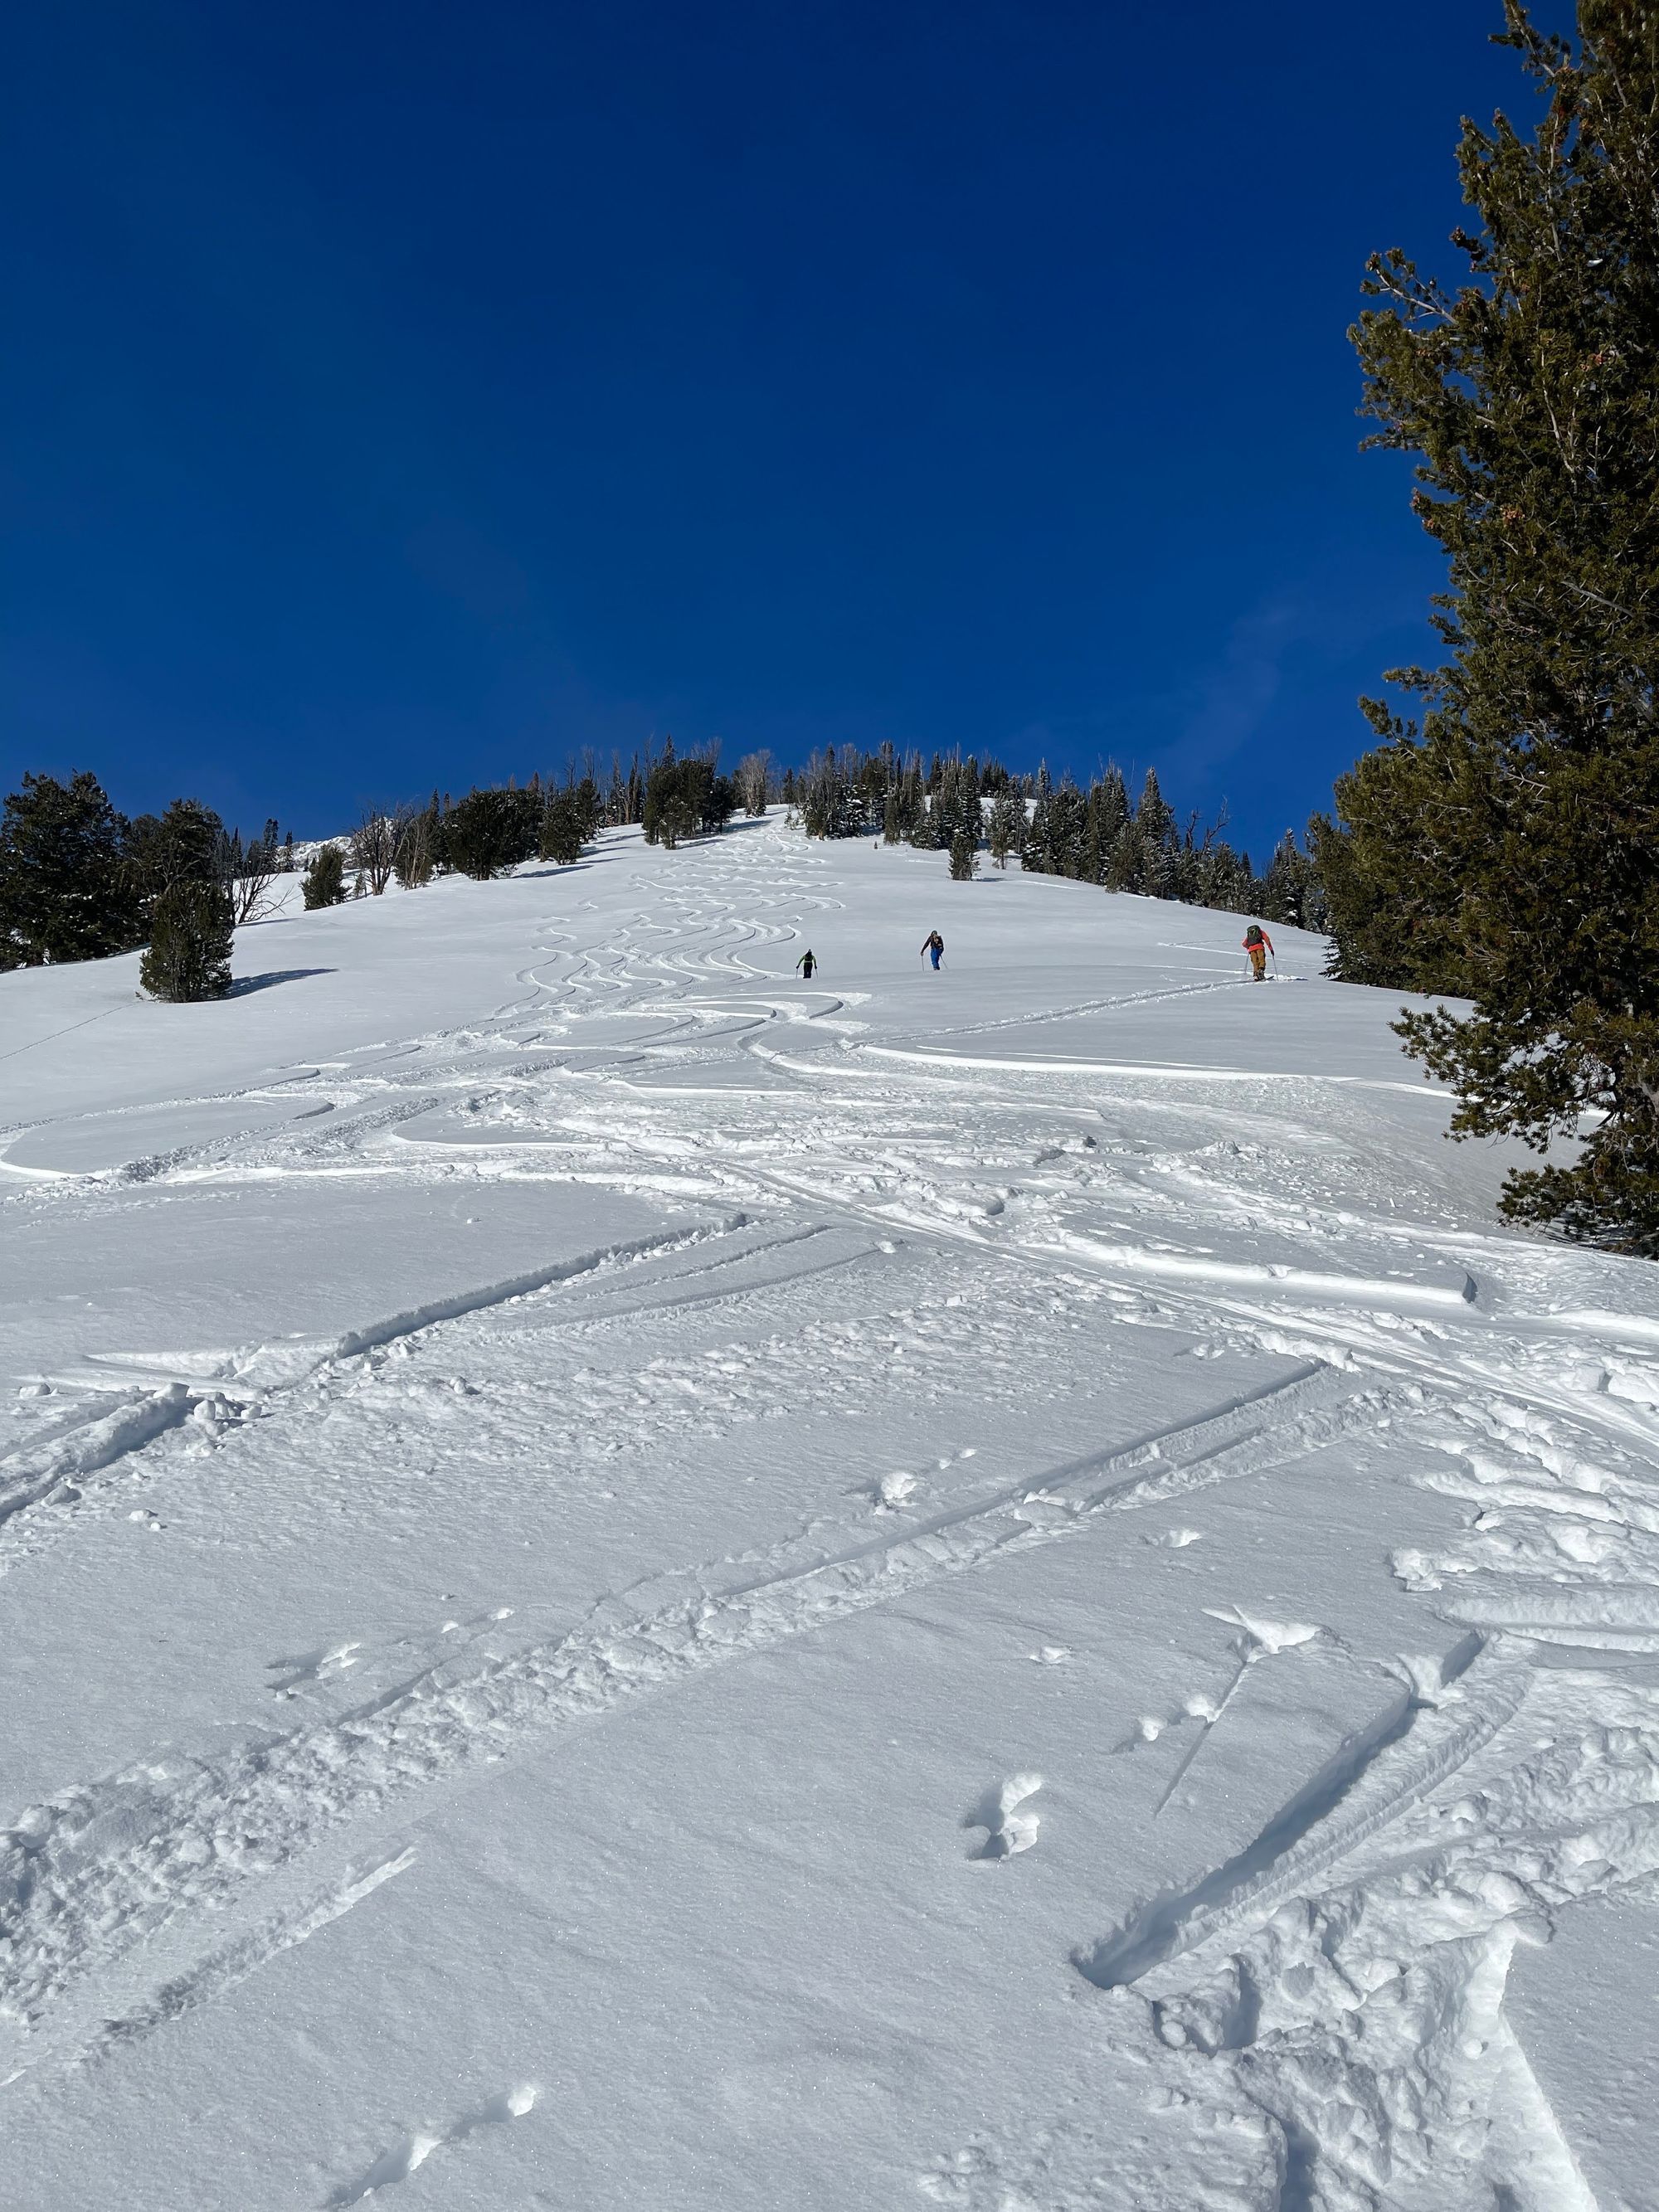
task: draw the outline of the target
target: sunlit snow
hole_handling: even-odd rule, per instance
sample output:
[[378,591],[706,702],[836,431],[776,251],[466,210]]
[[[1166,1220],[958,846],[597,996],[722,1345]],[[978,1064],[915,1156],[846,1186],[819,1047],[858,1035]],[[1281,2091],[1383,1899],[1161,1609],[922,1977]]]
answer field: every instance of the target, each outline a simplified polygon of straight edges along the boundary
[[28,2212],[286,2212],[330,2207],[718,2212],[945,2205],[980,2212],[1585,2212],[1650,2205],[1659,1778],[1659,1274],[1499,1227],[1500,1152],[1443,1142],[1451,1103],[1399,1054],[1390,997],[1323,981],[1320,943],[1277,928],[1278,980],[1249,983],[1237,918],[993,870],[955,885],[940,854],[808,843],[778,815],[669,855],[614,832],[585,864],[282,915],[239,933],[235,996],[194,1008],[137,998],[136,958],[0,976],[0,2198]]

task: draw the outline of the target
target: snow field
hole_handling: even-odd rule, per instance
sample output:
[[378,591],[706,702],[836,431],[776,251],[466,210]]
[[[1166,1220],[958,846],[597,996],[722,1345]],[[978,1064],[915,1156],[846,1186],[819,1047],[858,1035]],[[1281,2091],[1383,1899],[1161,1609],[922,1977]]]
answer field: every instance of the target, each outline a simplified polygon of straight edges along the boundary
[[[776,817],[671,856],[611,836],[593,863],[278,919],[241,933],[239,997],[204,1009],[135,1001],[130,961],[1,978],[0,1586],[9,1831],[0,1848],[0,2072],[14,2202],[166,2207],[902,2205],[1339,2212],[1641,2206],[1639,2095],[1659,1836],[1659,1303],[1646,1267],[1499,1232],[1489,1209],[1502,1158],[1440,1142],[1449,1105],[1396,1053],[1388,998],[1322,982],[1315,944],[1280,932],[1281,984],[1243,985],[1239,921],[1019,876],[951,886],[937,856],[805,845]],[[1551,1997],[1557,1986],[1607,2008],[1617,2049]],[[948,946],[938,976],[915,954],[936,922]]]

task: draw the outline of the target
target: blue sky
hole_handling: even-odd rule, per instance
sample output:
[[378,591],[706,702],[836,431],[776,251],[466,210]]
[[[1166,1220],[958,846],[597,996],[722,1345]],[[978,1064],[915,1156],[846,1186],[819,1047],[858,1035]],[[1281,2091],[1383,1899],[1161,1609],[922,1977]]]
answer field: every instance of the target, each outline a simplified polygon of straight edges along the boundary
[[1386,665],[1431,650],[1423,616],[1441,568],[1406,509],[1407,464],[1357,452],[1358,374],[1346,338],[1366,252],[1396,243],[1449,269],[1458,115],[1528,111],[1513,58],[1488,46],[1498,0],[1397,0],[1384,12],[1303,0],[1164,6],[909,0],[865,4],[441,4],[96,6],[68,0],[14,20],[0,125],[9,229],[7,343],[0,351],[0,780],[90,765],[130,811],[193,792],[249,827],[273,811],[304,835],[338,826],[364,802],[498,779],[662,734],[798,757],[830,741],[995,752],[1015,765],[1156,767],[1177,807],[1221,805],[1256,855],[1315,806],[1368,739],[1353,702]]

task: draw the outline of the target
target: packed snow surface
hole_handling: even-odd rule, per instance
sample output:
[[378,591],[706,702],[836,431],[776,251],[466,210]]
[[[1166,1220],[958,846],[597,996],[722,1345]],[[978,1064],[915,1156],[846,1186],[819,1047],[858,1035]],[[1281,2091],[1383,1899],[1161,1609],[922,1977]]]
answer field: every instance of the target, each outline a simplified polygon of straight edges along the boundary
[[1280,930],[1277,981],[1246,981],[1242,920],[1018,874],[950,884],[941,855],[809,844],[777,817],[669,855],[614,834],[586,864],[283,915],[240,933],[235,995],[198,1008],[140,1000],[133,959],[0,977],[0,1665],[5,1837],[0,1840],[0,2199],[18,2212],[270,2212],[384,2203],[397,2212],[748,2212],[942,2206],[976,2212],[1639,2212],[1657,2203],[1650,2145],[1659,1994],[1659,1278],[1652,1267],[1504,1232],[1492,1211],[1504,1158],[1442,1141],[1451,1102],[1399,1054],[1388,996],[1325,982],[1315,940]]

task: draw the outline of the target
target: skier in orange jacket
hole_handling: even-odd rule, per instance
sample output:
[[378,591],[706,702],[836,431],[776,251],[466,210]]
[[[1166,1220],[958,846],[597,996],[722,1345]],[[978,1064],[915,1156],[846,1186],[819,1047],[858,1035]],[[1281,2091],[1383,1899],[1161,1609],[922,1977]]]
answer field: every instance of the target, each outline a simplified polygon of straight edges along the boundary
[[1267,954],[1274,950],[1270,939],[1261,926],[1251,923],[1242,942],[1249,957],[1254,981],[1265,980]]

